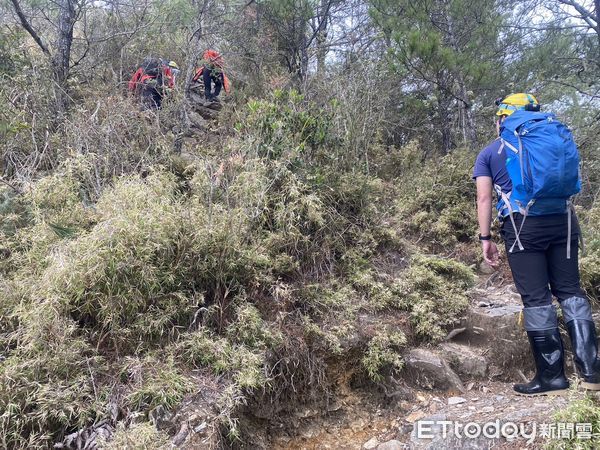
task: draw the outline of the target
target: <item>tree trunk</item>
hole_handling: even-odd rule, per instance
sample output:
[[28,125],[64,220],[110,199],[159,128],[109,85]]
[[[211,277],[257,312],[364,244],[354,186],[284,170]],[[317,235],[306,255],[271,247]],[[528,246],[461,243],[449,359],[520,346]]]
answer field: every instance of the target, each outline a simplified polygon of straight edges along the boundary
[[307,33],[309,24],[305,17],[300,13],[298,17],[295,18],[296,22],[295,28],[297,32],[296,36],[296,41],[294,45],[296,49],[296,58],[297,64],[296,69],[296,73],[298,80],[300,89],[303,90],[305,81],[307,77],[309,60],[308,53],[308,47],[307,43],[308,39]]
[[452,148],[451,108],[452,99],[446,86],[448,82],[446,74],[439,74],[438,77],[437,101],[438,105],[438,124],[441,135],[441,146],[443,154],[448,154]]
[[329,20],[328,7],[328,0],[321,0],[320,5],[318,30],[316,35],[317,55],[317,73],[319,76],[323,76],[325,69],[325,62],[327,54],[327,47],[325,46],[327,37],[327,29]]
[[[464,144],[472,148],[476,147],[477,141],[475,123],[471,108],[471,103],[468,97],[465,79],[459,68],[454,75],[458,94],[457,96],[462,104],[462,118],[461,122],[462,132],[464,139]],[[441,4],[444,12],[445,20],[447,27],[445,39],[456,54],[460,54],[461,52],[456,39],[454,28],[453,18],[449,10],[449,5],[446,1],[442,1]]]
[[58,18],[58,29],[57,38],[55,46],[55,52],[52,58],[53,73],[56,84],[56,104],[57,112],[59,117],[63,116],[66,112],[68,105],[67,78],[68,80],[71,56],[71,49],[73,38],[73,30],[76,18],[75,0],[60,0],[59,3],[60,10]]
[[457,82],[463,117],[462,125],[465,142],[470,148],[475,148],[477,141],[477,137],[474,118],[472,112],[471,105],[463,78],[461,74],[457,74]]
[[596,0],[594,1],[595,7],[596,29],[597,39],[598,37],[597,58],[597,62],[600,63],[600,0]]

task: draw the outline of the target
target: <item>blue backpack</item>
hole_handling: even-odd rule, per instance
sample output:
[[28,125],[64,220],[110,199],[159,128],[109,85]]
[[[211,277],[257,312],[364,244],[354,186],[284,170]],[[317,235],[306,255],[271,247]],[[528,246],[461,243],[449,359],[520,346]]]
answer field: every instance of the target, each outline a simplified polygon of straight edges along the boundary
[[[512,190],[509,194],[501,193],[502,199],[508,210],[511,221],[515,230],[516,239],[509,251],[512,252],[517,244],[520,250],[524,249],[519,238],[520,232],[527,217],[554,214],[569,213],[568,226],[567,258],[570,258],[570,245],[572,204],[570,199],[581,190],[579,171],[579,152],[569,129],[556,118],[554,114],[520,110],[505,118],[501,126],[501,146],[505,148],[507,170],[512,183]],[[514,211],[524,215],[521,227],[517,230],[513,215]]]

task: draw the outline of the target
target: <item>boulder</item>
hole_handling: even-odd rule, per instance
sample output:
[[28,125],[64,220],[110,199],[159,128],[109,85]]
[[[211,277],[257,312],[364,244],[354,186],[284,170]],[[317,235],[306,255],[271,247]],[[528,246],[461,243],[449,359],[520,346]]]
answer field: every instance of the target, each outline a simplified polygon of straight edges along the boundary
[[379,444],[377,437],[373,437],[362,446],[363,449],[366,450],[372,450],[377,448]]
[[421,348],[417,348],[410,351],[405,358],[407,375],[406,380],[416,383],[417,386],[428,389],[438,389],[452,391],[465,392],[464,387],[458,375],[454,372],[446,361],[430,350]]
[[377,448],[377,450],[401,450],[406,449],[406,445],[397,440],[391,440],[380,444]]
[[488,370],[488,364],[485,358],[478,353],[475,349],[466,345],[455,343],[444,343],[440,345],[443,355],[453,369],[460,375],[471,378],[485,378]]
[[[519,318],[522,308],[519,300],[511,293],[507,292],[502,296],[490,296],[478,300],[476,305],[471,306],[461,326],[467,329],[455,338],[455,342],[473,347],[479,347],[480,353],[486,354],[487,366],[476,354],[464,352],[462,356],[458,354],[462,351],[455,348],[446,348],[452,355],[450,359],[451,365],[460,373],[473,370],[475,377],[483,377],[487,375],[504,380],[514,380],[515,367],[526,371],[532,367],[528,341],[525,332],[519,322]],[[486,375],[481,374],[487,371]]]

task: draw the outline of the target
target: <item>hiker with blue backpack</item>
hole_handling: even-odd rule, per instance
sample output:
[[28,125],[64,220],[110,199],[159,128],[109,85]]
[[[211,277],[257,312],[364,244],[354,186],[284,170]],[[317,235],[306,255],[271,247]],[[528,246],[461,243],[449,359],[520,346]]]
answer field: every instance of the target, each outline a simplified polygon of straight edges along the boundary
[[592,390],[600,390],[600,363],[597,356],[597,339],[590,304],[580,286],[578,263],[578,243],[580,232],[571,201],[572,197],[580,191],[579,155],[571,133],[553,114],[540,112],[540,104],[532,94],[516,93],[497,101],[497,129],[499,137],[481,151],[477,158],[473,174],[477,188],[477,208],[481,242],[485,261],[495,267],[499,262],[498,250],[491,236],[492,198],[494,190],[498,198],[497,209],[508,260],[516,287],[524,304],[523,317],[536,367],[536,374],[531,382],[513,385],[516,392],[525,395],[556,394],[563,392],[570,386],[564,372],[564,350],[558,326],[557,312],[552,302],[553,295],[558,299],[572,346],[576,368],[582,380],[581,387]]

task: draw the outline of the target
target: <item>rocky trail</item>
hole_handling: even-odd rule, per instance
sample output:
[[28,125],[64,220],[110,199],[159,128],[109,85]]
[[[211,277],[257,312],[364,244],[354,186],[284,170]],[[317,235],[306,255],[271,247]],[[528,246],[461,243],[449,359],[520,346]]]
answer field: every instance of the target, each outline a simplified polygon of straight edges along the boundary
[[[515,382],[528,381],[534,373],[528,341],[520,320],[522,306],[520,298],[513,285],[505,280],[499,271],[481,275],[480,283],[470,293],[471,301],[469,309],[458,326],[450,331],[442,344],[414,348],[405,355],[405,368],[398,378],[381,384],[381,395],[374,395],[372,387],[343,387],[335,394],[335,401],[325,407],[305,407],[279,417],[255,417],[250,411],[251,423],[263,428],[262,432],[250,431],[254,441],[251,446],[241,444],[240,448],[253,448],[302,450],[335,449],[420,450],[487,449],[542,449],[548,437],[544,435],[546,426],[558,426],[553,415],[575,399],[583,398],[586,394],[574,386],[566,396],[525,397],[514,394],[512,386]],[[184,138],[192,149],[198,144],[198,135],[210,140],[211,133],[204,133],[209,128],[218,127],[217,118],[223,104],[203,101],[201,88],[192,91],[193,107],[189,112],[190,128]],[[563,337],[567,351],[567,373],[572,377],[574,369],[566,333]],[[204,448],[205,442],[200,431],[196,445],[193,438],[184,448]],[[196,155],[184,152],[181,156],[188,161],[196,161]],[[480,430],[490,424],[488,438]],[[492,432],[505,426],[504,435]],[[187,437],[188,427],[184,428],[183,441]],[[513,423],[524,431],[510,428]],[[211,416],[207,411],[199,416]]]
[[[435,347],[415,348],[408,353],[404,371],[396,389],[391,392],[386,388],[381,400],[374,401],[372,393],[358,390],[341,397],[324,412],[307,409],[298,411],[292,426],[280,424],[282,430],[272,429],[272,449],[371,449],[386,450],[409,449],[526,449],[543,448],[549,434],[558,437],[557,424],[553,415],[574,400],[586,395],[574,386],[566,396],[523,397],[513,393],[512,384],[534,374],[526,336],[519,322],[521,302],[512,285],[491,287],[489,278],[472,292],[471,305],[460,326],[451,332],[443,343]],[[567,354],[567,372],[573,375],[572,358]],[[482,427],[487,429],[487,437],[483,434]]]

